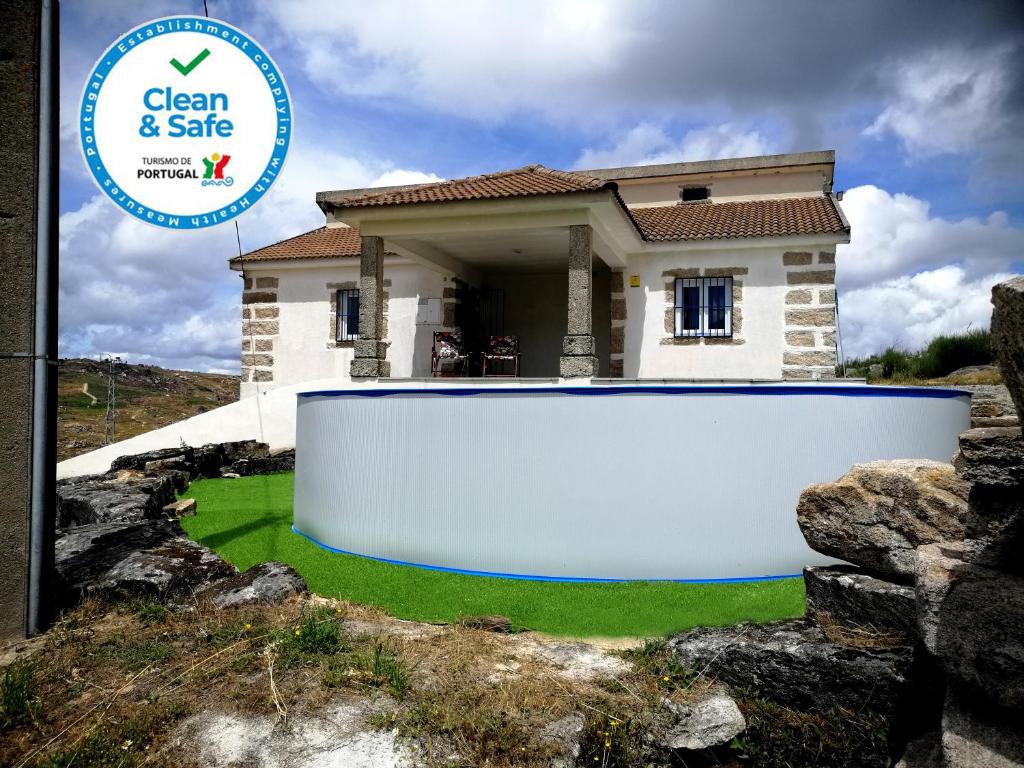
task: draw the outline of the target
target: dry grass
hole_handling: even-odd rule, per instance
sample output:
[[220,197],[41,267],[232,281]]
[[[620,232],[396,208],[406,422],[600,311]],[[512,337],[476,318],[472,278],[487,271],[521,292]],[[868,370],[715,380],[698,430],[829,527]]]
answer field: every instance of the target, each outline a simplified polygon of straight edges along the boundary
[[814,618],[822,628],[827,638],[837,644],[858,648],[873,648],[878,649],[893,648],[907,645],[910,641],[906,633],[880,630],[875,627],[856,625],[840,621],[826,613],[817,613]]
[[377,703],[369,727],[394,728],[413,745],[426,765],[540,766],[549,764],[560,748],[540,735],[545,725],[577,711],[585,716],[584,748],[609,767],[638,754],[642,733],[656,718],[663,697],[684,700],[705,685],[672,665],[662,646],[624,653],[636,663],[620,665],[620,673],[600,678],[571,674],[543,654],[554,642],[531,634],[501,635],[460,626],[441,627],[397,621],[374,609],[312,597],[273,606],[218,612],[202,605],[170,610],[144,602],[115,606],[88,603],[64,618],[18,662],[31,665],[35,679],[33,717],[0,730],[0,764],[11,766],[182,766],[192,758],[171,739],[179,723],[193,713],[212,711],[289,718],[321,710],[339,697],[372,696]]

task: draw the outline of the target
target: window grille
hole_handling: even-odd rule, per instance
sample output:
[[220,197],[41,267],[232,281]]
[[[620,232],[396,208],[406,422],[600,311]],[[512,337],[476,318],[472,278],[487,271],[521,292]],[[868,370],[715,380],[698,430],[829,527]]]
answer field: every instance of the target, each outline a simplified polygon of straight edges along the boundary
[[675,337],[697,336],[716,337],[732,337],[732,314],[733,304],[732,277],[705,277],[701,278],[676,278],[675,283]]
[[336,312],[337,312],[336,341],[352,341],[359,338],[359,289],[343,289],[337,291]]

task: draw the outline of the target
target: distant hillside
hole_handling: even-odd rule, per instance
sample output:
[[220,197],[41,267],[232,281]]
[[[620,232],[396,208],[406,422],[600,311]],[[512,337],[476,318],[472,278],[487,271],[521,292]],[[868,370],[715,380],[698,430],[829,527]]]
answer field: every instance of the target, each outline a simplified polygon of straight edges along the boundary
[[[171,370],[149,365],[117,364],[116,369],[116,440],[123,440],[238,400],[239,376]],[[60,361],[58,380],[58,460],[64,460],[104,445],[107,387],[107,363],[92,360],[70,359]]]

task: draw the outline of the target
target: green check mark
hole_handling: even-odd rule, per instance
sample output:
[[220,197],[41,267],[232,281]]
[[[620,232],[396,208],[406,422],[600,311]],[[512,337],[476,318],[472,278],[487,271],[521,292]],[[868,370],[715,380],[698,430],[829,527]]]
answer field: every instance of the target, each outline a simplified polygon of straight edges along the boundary
[[209,49],[205,49],[201,52],[186,65],[181,64],[176,58],[172,58],[169,63],[185,77],[189,74],[203,61],[210,55]]

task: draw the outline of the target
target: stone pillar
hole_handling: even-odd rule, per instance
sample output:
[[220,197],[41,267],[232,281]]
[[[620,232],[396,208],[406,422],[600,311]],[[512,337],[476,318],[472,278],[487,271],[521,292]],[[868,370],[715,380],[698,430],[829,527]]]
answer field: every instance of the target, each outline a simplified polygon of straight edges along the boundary
[[592,325],[592,233],[590,225],[572,225],[569,229],[568,304],[567,333],[563,341],[563,353],[560,359],[560,375],[564,378],[590,378],[597,374],[598,369]]
[[390,364],[385,360],[387,344],[384,340],[383,293],[383,268],[384,252],[383,239],[378,236],[362,236],[361,241],[359,292],[359,337],[354,344],[354,358],[351,363],[350,374],[352,378],[365,378],[386,377],[390,375]]

